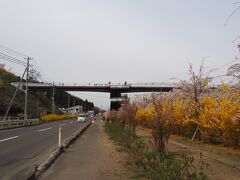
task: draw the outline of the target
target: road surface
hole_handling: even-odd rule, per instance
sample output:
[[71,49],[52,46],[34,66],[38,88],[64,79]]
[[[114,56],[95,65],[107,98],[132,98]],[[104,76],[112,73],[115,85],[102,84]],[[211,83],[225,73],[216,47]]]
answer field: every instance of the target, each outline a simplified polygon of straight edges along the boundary
[[0,179],[19,179],[23,178],[30,173],[33,169],[36,163],[38,164],[43,161],[46,157],[58,144],[58,128],[63,127],[62,137],[63,141],[72,135],[79,129],[83,128],[87,123],[76,122],[76,120],[61,120],[63,121],[58,121],[40,125],[36,126],[17,128],[18,129],[1,130],[0,133]]
[[112,141],[110,141],[108,136],[105,132],[104,123],[98,120],[92,124],[78,140],[69,148],[65,152],[62,156],[60,156],[48,170],[40,176],[39,180],[123,180],[132,179],[132,172],[125,166],[126,162],[127,154],[121,153],[116,151],[117,146],[114,145]]

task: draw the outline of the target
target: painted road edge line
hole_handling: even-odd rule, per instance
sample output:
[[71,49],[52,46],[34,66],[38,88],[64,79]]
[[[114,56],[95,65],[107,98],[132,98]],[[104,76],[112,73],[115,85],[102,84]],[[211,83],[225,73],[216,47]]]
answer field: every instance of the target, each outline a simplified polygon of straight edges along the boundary
[[60,127],[66,125],[64,122],[63,124],[57,125]]
[[45,129],[36,130],[39,132],[45,131],[53,128],[51,127],[47,128],[43,128]]
[[14,136],[12,137],[0,140],[0,142],[2,142],[14,139],[18,138],[20,136]]

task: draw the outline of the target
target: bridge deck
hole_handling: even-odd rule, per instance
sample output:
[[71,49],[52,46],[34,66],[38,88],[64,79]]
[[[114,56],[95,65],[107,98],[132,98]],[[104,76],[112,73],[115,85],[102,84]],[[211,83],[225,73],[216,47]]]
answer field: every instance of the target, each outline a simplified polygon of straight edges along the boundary
[[[40,83],[29,83],[28,86],[29,91],[45,91],[52,90],[54,86],[55,91],[56,90],[73,91],[81,91],[98,92],[102,92],[109,93],[113,91],[121,91],[122,93],[147,92],[166,92],[170,91],[175,87],[172,85],[140,85],[136,84],[118,85],[113,85],[107,84],[101,85],[103,84],[97,85],[56,85]],[[25,90],[25,83],[22,83],[21,88]],[[18,82],[12,83],[16,88],[18,86]]]

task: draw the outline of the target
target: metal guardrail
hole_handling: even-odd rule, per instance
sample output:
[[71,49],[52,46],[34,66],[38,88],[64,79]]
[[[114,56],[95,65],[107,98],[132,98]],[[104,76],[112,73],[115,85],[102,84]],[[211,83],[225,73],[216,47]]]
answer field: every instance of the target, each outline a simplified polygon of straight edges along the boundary
[[[20,118],[15,116],[8,116],[7,115],[6,120],[20,120]],[[0,121],[3,121],[4,117],[0,117]]]
[[5,129],[19,127],[34,125],[40,124],[39,123],[39,119],[29,119],[25,120],[4,120],[6,121],[0,120],[0,129]]

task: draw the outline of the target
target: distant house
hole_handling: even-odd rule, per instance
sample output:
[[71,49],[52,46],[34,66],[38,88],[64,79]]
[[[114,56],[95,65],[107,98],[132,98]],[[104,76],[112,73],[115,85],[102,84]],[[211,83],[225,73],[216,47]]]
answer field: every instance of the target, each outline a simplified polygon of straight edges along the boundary
[[4,68],[5,66],[5,64],[0,64],[0,68]]
[[83,107],[79,105],[76,106],[70,107],[68,108],[70,109],[66,108],[60,108],[61,111],[66,114],[68,113],[69,114],[75,114],[83,112]]

